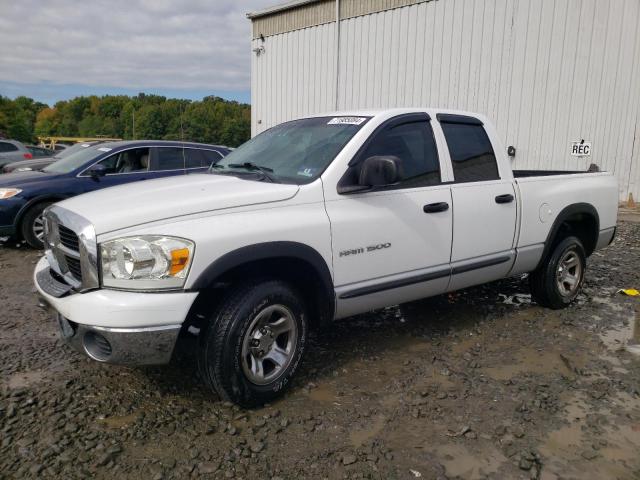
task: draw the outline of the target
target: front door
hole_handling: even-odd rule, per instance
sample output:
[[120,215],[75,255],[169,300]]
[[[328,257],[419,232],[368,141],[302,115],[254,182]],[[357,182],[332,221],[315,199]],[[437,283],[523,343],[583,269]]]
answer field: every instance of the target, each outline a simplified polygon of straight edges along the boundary
[[100,177],[95,178],[91,177],[90,173],[86,170],[77,177],[83,180],[83,191],[88,192],[109,187],[153,178],[153,174],[149,168],[149,163],[150,149],[147,147],[139,147],[120,151],[101,160],[99,164],[103,166],[105,175]]
[[511,178],[501,178],[492,144],[481,122],[474,118],[455,115],[439,115],[440,122],[450,154],[455,182],[451,186],[453,205],[453,227],[454,235],[451,255],[452,275],[449,291],[505,277],[511,267],[516,254],[513,249],[516,223],[516,195]]
[[360,165],[365,158],[380,155],[396,157],[400,166],[400,181],[396,184],[373,191],[345,194],[326,201],[326,208],[331,224],[334,276],[337,296],[337,318],[344,317],[392,304],[404,302],[444,292],[449,282],[449,264],[452,236],[452,203],[450,187],[441,183],[439,159],[429,118],[426,114],[409,114],[393,118],[379,130],[351,163],[340,184],[345,187],[350,182],[357,185]]

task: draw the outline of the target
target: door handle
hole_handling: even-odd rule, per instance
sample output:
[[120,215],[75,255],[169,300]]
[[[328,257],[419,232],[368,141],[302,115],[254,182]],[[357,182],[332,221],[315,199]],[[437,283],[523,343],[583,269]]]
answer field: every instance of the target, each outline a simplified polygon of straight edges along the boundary
[[426,213],[430,213],[443,212],[448,210],[450,205],[446,202],[436,202],[438,203],[433,203],[425,205],[424,204],[423,211]]
[[499,204],[503,204],[512,202],[514,200],[514,196],[511,194],[502,194],[504,195],[499,195],[495,197],[495,202]]

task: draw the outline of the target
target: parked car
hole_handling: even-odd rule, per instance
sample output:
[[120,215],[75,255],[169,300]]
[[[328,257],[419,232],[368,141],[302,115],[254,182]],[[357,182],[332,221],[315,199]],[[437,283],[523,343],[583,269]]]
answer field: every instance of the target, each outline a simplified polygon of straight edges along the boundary
[[[228,151],[225,147],[202,144],[165,141],[123,141],[102,143],[83,148],[39,171],[14,172],[0,176],[0,236],[12,236],[24,239],[33,248],[42,248],[43,227],[42,213],[45,208],[55,202],[84,193],[116,185],[163,177],[180,175],[196,171],[205,171],[213,164],[219,161]],[[134,205],[130,208],[143,209],[144,205]]]
[[209,175],[192,175],[96,192],[52,205],[45,214],[47,252],[35,268],[35,287],[52,308],[65,340],[97,361],[130,364],[168,363],[180,333],[199,332],[198,368],[205,383],[222,397],[247,407],[268,403],[286,389],[299,366],[311,327],[372,310],[529,272],[532,296],[538,304],[551,308],[564,308],[577,297],[584,279],[587,256],[610,243],[615,235],[618,194],[615,176],[600,172],[511,171],[511,162],[490,121],[482,115],[433,109],[397,109],[374,112],[356,112],[306,118],[281,124],[253,138],[216,164]]
[[33,154],[20,142],[15,140],[1,139],[0,142],[0,168],[9,163],[33,158]]
[[78,143],[68,148],[56,152],[49,157],[37,158],[9,163],[2,168],[2,173],[38,170],[42,169],[47,166],[78,151],[99,143],[100,142],[86,142]]
[[55,153],[55,151],[47,148],[30,145],[26,145],[27,150],[32,154],[33,158],[52,157]]

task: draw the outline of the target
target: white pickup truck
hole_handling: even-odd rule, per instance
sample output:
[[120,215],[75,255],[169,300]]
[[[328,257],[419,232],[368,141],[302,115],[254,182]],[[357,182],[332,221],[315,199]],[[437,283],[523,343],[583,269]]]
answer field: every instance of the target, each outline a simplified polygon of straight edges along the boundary
[[367,311],[529,272],[531,292],[536,302],[550,308],[563,308],[577,296],[584,278],[587,256],[610,243],[615,235],[618,191],[614,176],[601,172],[514,171],[491,123],[483,115],[434,109],[394,109],[379,111],[342,112],[285,122],[260,134],[224,158],[210,172],[116,187],[66,200],[50,207],[45,213],[46,254],[37,265],[33,279],[40,294],[55,311],[63,338],[96,361],[136,365],[168,363],[180,335],[198,331],[200,376],[220,396],[244,406],[256,406],[274,399],[289,383],[301,361],[310,328]]

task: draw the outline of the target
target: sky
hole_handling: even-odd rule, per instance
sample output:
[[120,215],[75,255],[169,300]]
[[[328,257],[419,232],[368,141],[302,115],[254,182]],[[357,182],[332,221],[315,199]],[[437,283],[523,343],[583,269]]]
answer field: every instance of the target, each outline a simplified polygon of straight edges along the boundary
[[283,2],[280,0],[81,0],[0,0],[0,95],[12,98],[24,95],[51,105],[60,100],[86,95],[153,93],[175,98],[200,99],[211,94],[248,103],[250,99],[250,23],[245,14]]

